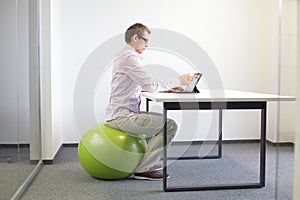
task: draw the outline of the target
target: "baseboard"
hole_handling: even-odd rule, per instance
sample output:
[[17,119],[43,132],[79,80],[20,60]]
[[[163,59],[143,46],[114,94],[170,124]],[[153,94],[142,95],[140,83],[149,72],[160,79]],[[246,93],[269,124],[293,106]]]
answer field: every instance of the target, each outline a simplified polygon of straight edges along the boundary
[[[210,140],[208,141],[175,141],[171,144],[174,145],[192,145],[211,144],[215,144],[218,142],[217,140],[213,141],[214,140]],[[78,147],[78,143],[65,143],[61,145],[57,153],[54,158],[55,159],[49,160],[50,159],[44,160],[43,159],[43,164],[46,165],[50,165],[55,163],[56,157],[58,154],[62,149],[63,148],[76,148]],[[224,140],[223,139],[222,144],[241,144],[254,143],[258,143],[261,141],[257,139],[250,139],[248,140]],[[271,145],[275,147],[291,146],[294,147],[294,144],[291,142],[278,143],[274,143],[270,141],[267,140],[267,144]]]
[[[208,140],[202,141],[198,140],[200,141],[176,141],[172,142],[172,144],[177,145],[193,144],[197,145],[202,144],[214,144],[218,142],[218,140]],[[258,143],[261,141],[257,139],[249,139],[247,140],[223,140],[222,143],[225,144],[232,144],[253,143]],[[294,143],[290,142],[283,142],[275,143],[267,140],[267,144],[270,144],[274,146],[294,146]],[[66,148],[76,148],[78,147],[78,143],[65,143],[61,145],[63,146],[61,147]]]
[[61,148],[76,148],[78,147],[78,143],[64,143],[66,144],[62,144],[56,154],[53,159],[44,159],[43,162],[44,165],[50,165],[55,164],[55,161],[59,152],[63,149]]
[[78,143],[66,143],[61,146],[69,148],[67,147],[73,147],[77,148],[78,147]]
[[0,144],[0,148],[29,148],[30,146],[30,144],[28,143],[23,143],[21,144]]
[[46,165],[50,165],[54,164],[54,159],[50,160],[52,159],[46,159],[48,160],[43,160],[43,164]]
[[279,147],[290,146],[294,147],[294,143],[292,142],[279,142],[275,143],[270,141],[267,141],[267,144],[269,144],[275,147]]
[[[218,140],[209,140],[201,141],[203,140],[199,140],[195,141],[176,141],[172,142],[172,145],[193,145],[210,144],[214,144],[218,143]],[[259,140],[224,140],[223,139],[222,144],[234,144],[251,143],[258,143],[261,141]]]
[[58,150],[53,159],[43,159],[43,164],[46,165],[50,165],[54,164],[57,156],[59,152],[60,152],[63,147],[63,145],[61,145]]
[[54,164],[57,156],[59,152],[60,152],[63,147],[63,145],[61,145],[58,150],[53,159],[43,159],[43,164],[46,165],[50,165]]
[[[188,145],[192,144],[193,145],[210,144],[215,144],[219,141],[217,140],[209,140],[207,141],[175,141],[171,143],[174,145]],[[255,143],[260,143],[260,140],[256,139],[250,139],[248,140],[224,140],[223,139],[222,144],[238,144]],[[275,143],[267,140],[267,144],[271,145],[275,147],[277,146],[281,147],[286,146],[294,146],[294,143],[290,142],[283,142]]]

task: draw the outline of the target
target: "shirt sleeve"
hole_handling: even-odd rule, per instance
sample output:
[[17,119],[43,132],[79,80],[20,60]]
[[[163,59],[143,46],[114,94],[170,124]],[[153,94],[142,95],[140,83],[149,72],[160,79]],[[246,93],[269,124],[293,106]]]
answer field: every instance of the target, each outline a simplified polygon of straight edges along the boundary
[[142,64],[140,60],[134,55],[129,55],[131,56],[128,56],[124,64],[124,73],[129,77],[135,82],[142,87],[143,91],[152,92],[160,91],[165,90],[168,88],[156,80],[155,80],[150,77],[142,66]]

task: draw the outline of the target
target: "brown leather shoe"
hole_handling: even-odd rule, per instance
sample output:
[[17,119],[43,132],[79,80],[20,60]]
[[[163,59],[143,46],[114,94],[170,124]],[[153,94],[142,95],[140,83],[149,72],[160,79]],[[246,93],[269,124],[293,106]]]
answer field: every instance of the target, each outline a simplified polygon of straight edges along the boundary
[[[134,173],[134,178],[140,180],[163,180],[164,175],[161,173],[157,171],[150,171],[148,172],[138,173]],[[170,177],[169,174],[166,174],[167,179],[168,178]]]

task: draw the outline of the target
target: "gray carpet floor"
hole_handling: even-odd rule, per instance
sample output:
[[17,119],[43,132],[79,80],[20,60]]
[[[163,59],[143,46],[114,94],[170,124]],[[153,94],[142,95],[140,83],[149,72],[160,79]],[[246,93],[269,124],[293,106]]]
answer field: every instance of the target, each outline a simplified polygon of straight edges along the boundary
[[[93,178],[83,170],[78,160],[77,153],[77,148],[66,147],[60,150],[53,165],[45,165],[22,197],[22,200],[44,199],[59,200],[70,199],[75,200],[79,199],[122,200],[132,199],[136,200],[151,199],[166,199],[179,200],[187,199],[222,200],[226,199],[233,200],[271,200],[275,199],[292,200],[294,155],[292,146],[280,147],[278,151],[273,145],[267,145],[267,152],[266,187],[257,189],[220,190],[206,191],[182,192],[163,192],[162,187],[162,181],[151,181],[137,180],[130,178],[122,180],[110,181],[101,180]],[[220,159],[182,160],[170,161],[168,172],[171,176],[168,182],[168,186],[179,186],[184,185],[191,186],[227,183],[258,182],[259,150],[259,144],[255,143],[246,143],[242,144],[223,144],[223,157]],[[172,145],[169,152],[170,155],[178,155],[183,153],[193,155],[209,152],[214,155],[215,149],[203,150],[204,148],[199,149],[199,145],[193,145],[188,149],[182,145]],[[276,170],[278,170],[278,178],[276,178]]]
[[0,199],[3,200],[10,199],[19,187],[24,181],[33,169],[34,169],[35,165],[30,164],[29,159],[29,148],[0,148]]

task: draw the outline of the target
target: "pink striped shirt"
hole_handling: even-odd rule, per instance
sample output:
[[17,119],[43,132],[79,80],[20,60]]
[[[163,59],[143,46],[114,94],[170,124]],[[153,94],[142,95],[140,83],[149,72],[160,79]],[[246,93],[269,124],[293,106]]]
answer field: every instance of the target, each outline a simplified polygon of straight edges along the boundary
[[113,66],[111,86],[111,91],[109,104],[106,110],[106,114],[105,118],[107,121],[121,117],[127,117],[134,113],[140,113],[140,95],[142,91],[155,92],[161,90],[166,90],[167,88],[157,81],[148,76],[146,72],[143,67],[142,60],[142,56],[133,49],[130,45],[126,45],[124,49],[119,53],[114,62]]

